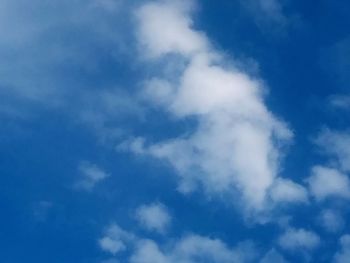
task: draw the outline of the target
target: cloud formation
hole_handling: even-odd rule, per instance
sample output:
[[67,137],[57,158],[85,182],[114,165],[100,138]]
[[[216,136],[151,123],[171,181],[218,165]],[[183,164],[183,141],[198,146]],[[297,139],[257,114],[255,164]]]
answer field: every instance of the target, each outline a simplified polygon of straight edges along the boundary
[[[138,23],[137,37],[144,57],[153,62],[174,63],[171,56],[178,56],[183,62],[176,68],[181,68],[180,73],[164,74],[159,69],[159,74],[145,82],[144,92],[150,101],[164,109],[179,121],[193,119],[198,123],[192,132],[161,142],[149,143],[143,138],[136,138],[129,143],[128,148],[138,154],[146,154],[166,161],[175,168],[180,178],[179,191],[187,193],[199,187],[211,195],[223,195],[233,199],[234,193],[240,192],[249,208],[261,209],[264,205],[268,192],[279,172],[282,156],[281,147],[290,141],[292,133],[287,126],[269,111],[264,103],[264,86],[262,82],[226,62],[223,54],[213,48],[204,33],[194,29],[194,23],[190,16],[195,6],[183,1],[156,1],[142,5],[136,12]],[[274,194],[276,199],[305,199],[303,190],[295,184],[289,183],[283,185],[288,189],[288,197],[282,197],[280,193]],[[165,24],[168,30],[163,30]]]
[[350,136],[349,132],[345,131],[337,131],[328,129],[324,129],[319,135],[315,143],[321,148],[321,150],[325,153],[336,162],[337,167],[341,170],[345,172],[350,172]]
[[154,203],[147,205],[143,205],[137,208],[136,213],[136,218],[141,226],[148,230],[153,231],[155,231],[161,233],[165,233],[169,226],[171,222],[171,217],[169,213],[167,208],[164,205],[160,203]]
[[127,249],[127,245],[135,239],[135,237],[133,234],[126,231],[121,228],[116,224],[112,224],[106,229],[105,234],[103,237],[98,240],[99,245],[101,249],[113,255],[115,255],[118,253]]
[[253,243],[249,242],[245,242],[239,243],[236,247],[232,248],[219,239],[211,238],[194,234],[188,234],[180,238],[173,239],[168,237],[165,242],[160,242],[144,237],[137,236],[133,233],[124,230],[114,223],[107,230],[104,237],[99,240],[100,248],[114,256],[118,260],[118,254],[122,252],[128,251],[126,262],[133,263],[177,263],[181,262],[192,263],[204,262],[223,263],[247,263],[252,262],[256,259],[257,253]]
[[350,235],[343,235],[340,239],[340,245],[341,247],[339,251],[335,254],[333,261],[335,263],[346,263],[349,261],[350,255]]
[[286,250],[294,251],[299,250],[305,250],[307,251],[315,249],[320,243],[320,237],[315,233],[314,232],[303,229],[298,229],[292,228],[290,227],[279,237],[278,242],[281,247]]
[[107,173],[100,168],[95,164],[89,163],[91,162],[82,161],[79,165],[78,169],[81,175],[81,177],[77,183],[76,182],[76,187],[80,189],[87,190],[92,190],[96,184],[103,180],[104,180],[110,176],[111,175]]
[[347,199],[350,198],[350,181],[348,177],[344,174],[335,169],[321,166],[316,166],[312,168],[312,174],[307,180],[311,194],[317,199],[315,200],[321,201],[327,198],[332,197],[338,197]]
[[332,233],[336,233],[342,230],[345,224],[344,220],[340,213],[334,210],[328,209],[322,210],[319,216],[319,223],[323,226],[326,231]]

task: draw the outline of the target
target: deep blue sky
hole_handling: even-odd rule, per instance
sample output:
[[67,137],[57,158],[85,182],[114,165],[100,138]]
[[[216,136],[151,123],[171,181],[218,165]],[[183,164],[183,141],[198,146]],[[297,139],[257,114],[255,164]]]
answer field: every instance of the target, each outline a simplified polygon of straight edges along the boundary
[[[232,196],[207,194],[203,189],[186,194],[178,192],[179,172],[163,160],[121,149],[120,145],[132,138],[140,136],[154,143],[191,134],[201,120],[196,117],[181,119],[143,100],[141,93],[145,80],[163,74],[164,68],[183,63],[182,59],[171,55],[164,61],[149,61],[140,55],[143,51],[138,45],[135,13],[140,7],[153,1],[42,1],[2,0],[0,4],[0,27],[0,118],[0,261],[6,263],[36,262],[71,263],[101,263],[108,259],[134,263],[129,257],[135,252],[132,247],[112,255],[98,243],[110,224],[115,224],[139,237],[153,239],[161,248],[190,233],[221,240],[230,248],[244,241],[254,243],[254,251],[258,256],[250,262],[259,262],[269,250],[274,249],[289,262],[332,262],[336,254],[341,252],[340,238],[349,233],[349,197],[335,195],[318,202],[306,180],[314,165],[329,166],[348,177],[349,171],[341,160],[350,160],[349,118],[350,56],[350,2],[345,0],[296,1],[280,0],[268,0],[279,6],[280,17],[274,18],[276,14],[262,9],[259,0],[242,0],[198,1],[195,10],[187,14],[193,21],[193,30],[204,32],[216,51],[223,54],[247,75],[257,77],[263,81],[267,91],[264,97],[264,104],[273,115],[284,121],[295,137],[280,149],[282,158],[279,164],[278,175],[301,185],[308,193],[308,203],[279,204],[267,212],[269,220],[265,224],[246,217],[239,192]],[[164,205],[173,220],[165,235],[149,231],[139,224],[134,212],[141,206],[155,203]],[[289,249],[280,244],[279,238],[288,229],[304,229],[318,236],[321,241],[314,247],[302,246]],[[344,150],[333,153],[322,144],[322,151],[315,141],[325,129],[343,134]],[[318,218],[326,208],[340,214],[345,224],[337,231],[327,231]],[[84,162],[106,174],[106,178],[94,180],[80,166]],[[335,97],[345,102],[340,108],[333,103]],[[82,183],[85,177],[93,186],[87,187]],[[198,258],[192,262],[208,262]],[[280,223],[288,217],[288,223]]]

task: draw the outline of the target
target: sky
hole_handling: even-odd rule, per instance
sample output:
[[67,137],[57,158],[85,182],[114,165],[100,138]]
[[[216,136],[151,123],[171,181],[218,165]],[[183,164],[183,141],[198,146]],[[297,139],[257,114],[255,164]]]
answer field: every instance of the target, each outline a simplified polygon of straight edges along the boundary
[[350,160],[350,34],[349,1],[261,0],[31,0],[0,0],[0,262],[8,263],[237,263],[350,262]]

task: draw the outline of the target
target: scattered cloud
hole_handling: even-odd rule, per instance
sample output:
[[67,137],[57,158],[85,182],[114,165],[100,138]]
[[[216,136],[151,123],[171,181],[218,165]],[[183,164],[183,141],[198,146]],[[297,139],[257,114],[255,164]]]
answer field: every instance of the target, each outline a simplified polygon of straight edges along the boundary
[[155,231],[159,233],[165,233],[169,226],[171,222],[171,217],[168,210],[163,204],[159,203],[151,203],[153,204],[139,206],[136,211],[136,218],[141,226],[148,230],[153,231]]
[[87,190],[89,191],[93,189],[96,184],[103,180],[104,180],[110,176],[111,175],[107,173],[100,168],[95,164],[89,163],[91,162],[82,161],[79,165],[78,169],[80,173],[81,177],[75,186],[79,189]]
[[316,141],[316,144],[327,154],[331,157],[336,164],[339,169],[345,172],[350,172],[350,133],[347,131],[337,131],[326,129],[321,132]]
[[224,263],[253,262],[251,258],[254,257],[253,248],[249,245],[241,246],[236,249],[232,249],[218,239],[212,239],[196,235],[189,235],[177,241],[171,246],[165,249],[161,249],[154,241],[148,240],[143,240],[139,242],[134,253],[130,259],[130,263],[176,263],[181,262],[192,263],[203,262]]
[[323,210],[322,210],[318,218],[318,220],[321,225],[327,232],[333,233],[337,233],[341,231],[344,227],[345,223],[343,218],[339,212],[333,210],[327,209]]
[[304,250],[309,251],[314,249],[319,246],[320,242],[320,238],[316,233],[303,229],[297,229],[289,227],[278,239],[278,243],[283,249],[292,251],[299,250]]
[[266,253],[266,254],[260,262],[261,263],[288,263],[280,253],[275,249],[271,249],[271,250]]
[[316,166],[312,168],[312,175],[306,180],[309,186],[310,191],[313,196],[319,201],[323,200],[330,197],[350,198],[350,182],[348,177],[344,174],[335,169],[321,166]]
[[294,14],[293,16],[287,15],[285,8],[286,8],[286,1],[282,0],[240,0],[239,2],[241,6],[248,14],[252,19],[260,30],[264,32],[269,32],[282,33],[286,31],[290,25],[295,22],[296,17]]
[[346,263],[349,261],[350,255],[350,235],[343,235],[340,239],[340,243],[341,247],[340,251],[337,252],[334,257],[333,262],[336,263]]
[[292,180],[278,178],[280,179],[275,179],[275,182],[270,191],[270,193],[272,200],[278,203],[281,202],[285,202],[289,203],[296,202],[307,203],[308,201],[308,193],[306,189],[302,186],[291,181]]
[[107,228],[103,237],[98,240],[99,245],[102,250],[109,253],[113,255],[115,255],[118,253],[127,249],[127,244],[131,242],[135,239],[134,235],[126,231],[121,228],[116,224],[112,224]]
[[332,106],[339,109],[348,110],[350,109],[350,96],[342,94],[343,95],[334,95],[330,97],[330,102],[331,106]]
[[193,263],[203,262],[224,263],[236,263],[246,262],[244,263],[254,262],[257,256],[257,252],[253,243],[248,241],[240,243],[234,248],[230,248],[221,240],[193,234],[186,235],[181,238],[169,238],[164,242],[160,242],[142,237],[138,237],[132,233],[125,231],[115,224],[108,228],[104,237],[99,240],[101,249],[115,256],[122,251],[129,251],[127,262],[134,263],[176,263],[180,262]]

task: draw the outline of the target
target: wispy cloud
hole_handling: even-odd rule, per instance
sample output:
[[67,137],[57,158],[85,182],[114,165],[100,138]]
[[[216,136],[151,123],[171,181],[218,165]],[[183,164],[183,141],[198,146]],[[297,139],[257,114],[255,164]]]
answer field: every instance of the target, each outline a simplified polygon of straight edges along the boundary
[[321,226],[328,232],[333,233],[337,233],[341,231],[344,228],[345,224],[344,220],[341,214],[335,210],[327,209],[326,209],[322,211],[321,212],[318,219],[318,220]]
[[109,177],[110,175],[100,168],[95,164],[90,163],[86,161],[82,161],[79,165],[78,169],[80,173],[80,179],[76,182],[75,186],[79,189],[87,190],[88,191],[92,190],[95,186],[96,184]]

